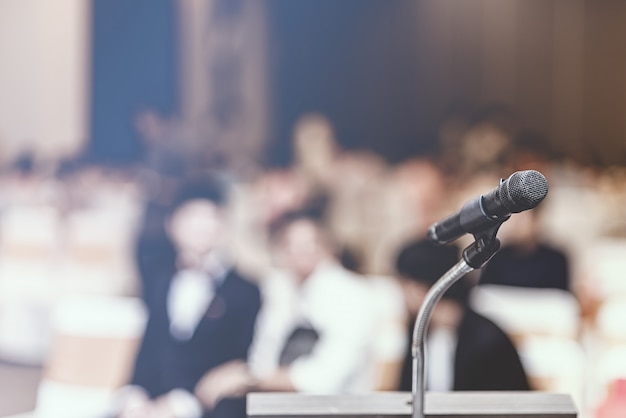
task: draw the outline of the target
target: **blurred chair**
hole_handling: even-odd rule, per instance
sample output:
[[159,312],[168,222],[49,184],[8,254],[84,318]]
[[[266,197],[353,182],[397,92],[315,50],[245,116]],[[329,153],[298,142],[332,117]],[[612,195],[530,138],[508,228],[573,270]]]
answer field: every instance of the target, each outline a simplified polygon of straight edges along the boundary
[[609,347],[626,344],[626,328],[624,325],[624,320],[626,317],[626,296],[619,296],[621,297],[610,298],[601,305],[596,318],[596,328],[602,343],[605,347]]
[[587,270],[591,272],[591,277],[594,286],[601,299],[605,300],[617,296],[626,296],[626,259],[623,254],[626,254],[626,239],[622,238],[602,238],[594,241],[584,256],[586,262]]
[[49,310],[59,290],[55,278],[60,242],[59,217],[58,212],[55,208],[47,206],[13,206],[5,210],[0,222],[0,359],[21,364],[38,365],[42,363],[49,344]]
[[511,336],[515,343],[532,387],[539,390],[570,392],[580,402],[583,396],[583,389],[585,382],[585,354],[577,341],[580,324],[580,311],[576,298],[568,292],[555,289],[540,289],[524,288],[496,285],[480,285],[473,290],[470,303],[473,309],[492,320]]
[[470,300],[470,304],[475,311],[487,317],[496,323],[511,336],[516,343],[529,336],[541,336],[558,337],[568,339],[577,339],[580,323],[580,311],[577,300],[570,292],[554,289],[541,289],[525,288],[497,285],[480,285],[473,290]]
[[537,336],[530,336],[521,342],[518,349],[520,356],[532,388],[536,390],[567,393],[572,395],[579,405],[582,403],[584,396],[586,356],[580,344],[575,340],[557,337]]
[[82,293],[97,295],[118,295],[132,293],[135,289],[135,273],[133,261],[132,240],[136,227],[135,218],[126,212],[112,208],[95,208],[84,210],[76,210],[67,215],[65,226],[66,232],[65,238],[66,250],[62,262],[62,274],[64,291],[69,294]]
[[143,306],[138,298],[90,297],[64,301],[55,309],[52,319],[54,337],[52,347],[38,391],[35,417],[84,418],[101,416],[109,407],[116,390],[125,384],[131,371],[137,348],[144,330],[147,317]]

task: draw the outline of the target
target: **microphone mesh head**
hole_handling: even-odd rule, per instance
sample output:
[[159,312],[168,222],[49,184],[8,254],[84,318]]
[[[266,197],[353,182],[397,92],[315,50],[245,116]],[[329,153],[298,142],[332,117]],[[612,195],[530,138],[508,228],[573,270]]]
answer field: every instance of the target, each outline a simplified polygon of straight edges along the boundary
[[544,199],[548,192],[548,184],[546,179],[540,172],[533,170],[526,170],[513,173],[508,180],[508,186],[506,191],[509,203],[512,203],[511,212],[516,213],[531,209],[535,207]]

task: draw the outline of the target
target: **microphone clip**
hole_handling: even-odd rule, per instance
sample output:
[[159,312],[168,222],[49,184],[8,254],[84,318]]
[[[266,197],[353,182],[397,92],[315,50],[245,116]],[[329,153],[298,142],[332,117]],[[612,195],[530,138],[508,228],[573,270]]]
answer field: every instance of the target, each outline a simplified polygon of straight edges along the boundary
[[463,250],[462,256],[467,264],[474,269],[481,269],[496,253],[500,247],[500,240],[496,237],[500,227],[509,217],[506,217],[496,222],[491,226],[479,232],[473,234],[475,241]]

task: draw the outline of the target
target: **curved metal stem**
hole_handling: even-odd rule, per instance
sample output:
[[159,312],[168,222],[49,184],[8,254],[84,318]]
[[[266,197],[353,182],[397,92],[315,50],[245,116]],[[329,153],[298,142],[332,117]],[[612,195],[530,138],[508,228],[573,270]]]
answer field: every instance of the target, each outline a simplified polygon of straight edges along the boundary
[[413,371],[412,384],[413,406],[413,418],[424,418],[425,370],[425,341],[426,333],[434,307],[441,298],[444,293],[457,281],[474,269],[466,263],[465,259],[462,259],[440,278],[431,288],[426,295],[419,312],[414,326],[411,350],[412,350],[412,361]]

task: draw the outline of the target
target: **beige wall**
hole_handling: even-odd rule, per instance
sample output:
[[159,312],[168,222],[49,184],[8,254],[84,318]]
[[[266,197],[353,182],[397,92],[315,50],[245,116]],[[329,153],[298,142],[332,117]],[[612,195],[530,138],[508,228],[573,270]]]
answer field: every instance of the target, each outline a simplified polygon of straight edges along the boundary
[[27,149],[33,149],[41,157],[66,155],[76,150],[85,139],[88,113],[87,105],[88,49],[89,42],[88,17],[88,0],[1,0],[0,5],[0,160],[5,160],[12,155]]

